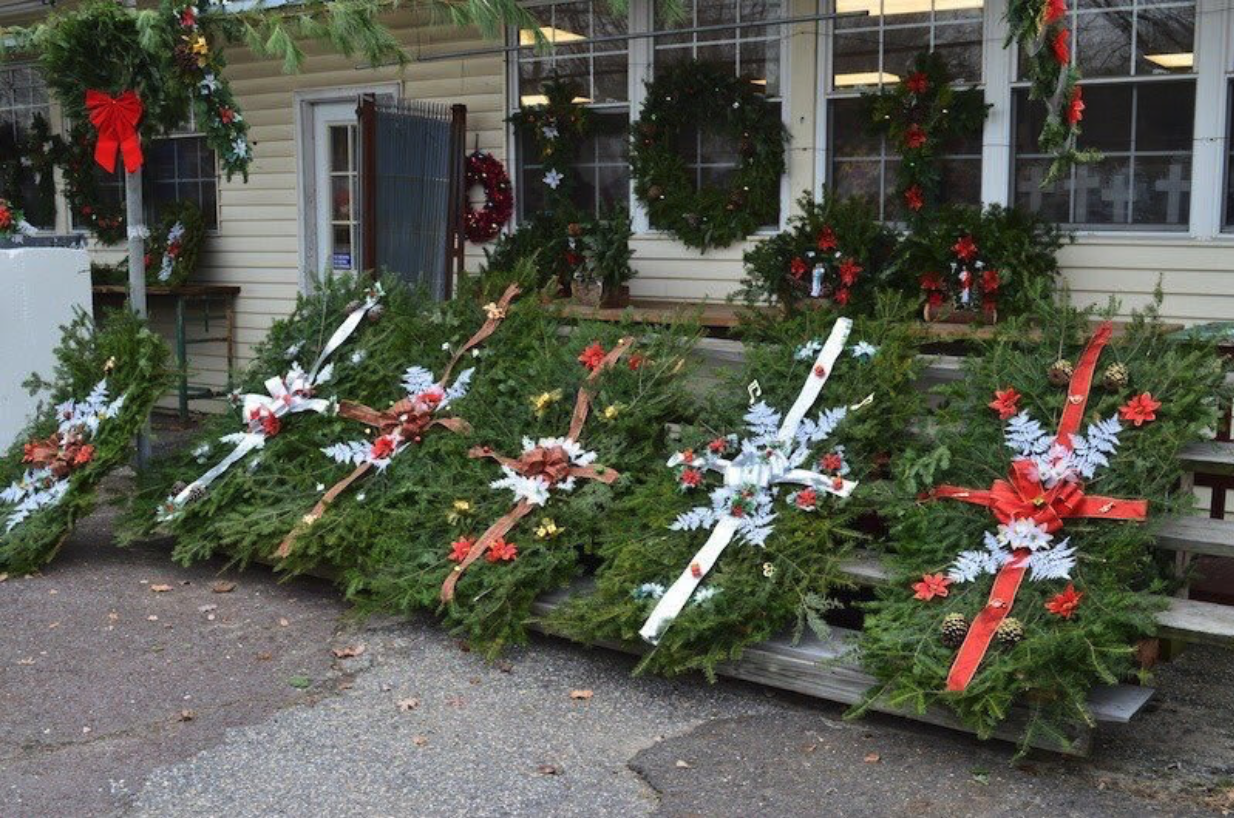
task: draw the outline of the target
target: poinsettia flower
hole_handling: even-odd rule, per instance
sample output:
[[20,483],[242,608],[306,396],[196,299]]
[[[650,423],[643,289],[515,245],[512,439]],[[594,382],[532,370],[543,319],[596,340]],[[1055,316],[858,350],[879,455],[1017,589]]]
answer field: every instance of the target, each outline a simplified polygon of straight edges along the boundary
[[221,123],[226,124],[231,124],[236,118],[235,112],[232,108],[225,106],[221,106],[218,110],[218,116]]
[[703,478],[703,474],[699,469],[687,468],[681,472],[680,479],[681,485],[686,488],[695,488],[702,484]]
[[802,278],[809,268],[805,260],[800,257],[794,257],[790,263],[790,272],[794,277],[798,279]]
[[602,345],[598,342],[593,342],[578,356],[577,360],[589,370],[594,371],[599,368],[607,354]]
[[914,598],[923,601],[928,601],[936,597],[946,597],[950,594],[948,587],[953,581],[948,577],[942,574],[923,574],[921,581],[914,583],[912,587],[915,591]]
[[821,460],[821,464],[824,470],[833,472],[837,472],[843,469],[843,456],[837,452],[825,454]]
[[180,18],[180,25],[185,28],[191,28],[195,26],[197,22],[197,13],[195,7],[191,6],[187,6],[181,13]]
[[837,249],[838,245],[837,237],[833,229],[829,226],[824,226],[820,232],[817,241],[818,249],[824,251],[831,251]]
[[281,423],[278,417],[272,412],[258,408],[252,411],[250,415],[250,422],[257,422],[264,434],[268,437],[272,437],[277,436],[281,428]]
[[1042,13],[1042,23],[1044,27],[1052,24],[1066,16],[1067,10],[1066,0],[1047,0],[1046,4]]
[[1082,99],[1082,88],[1077,84],[1072,90],[1068,105],[1067,114],[1066,118],[1068,123],[1071,127],[1075,127],[1083,118],[1083,112],[1086,107]]
[[978,251],[977,246],[971,235],[966,235],[957,240],[952,249],[955,254],[964,261],[969,262],[976,258]]
[[5,229],[11,226],[12,220],[12,212],[7,206],[0,206],[0,229]]
[[995,390],[995,399],[988,404],[988,406],[998,412],[1000,419],[1005,420],[1009,419],[1017,414],[1019,410],[1018,406],[1021,396],[1014,388],[1008,388],[1007,390]]
[[945,297],[941,291],[934,290],[930,292],[927,297],[927,304],[931,307],[939,307],[944,303]]
[[374,442],[370,451],[370,455],[373,460],[385,460],[390,458],[394,453],[397,445],[395,439],[389,435],[384,435],[377,438]]
[[924,206],[924,202],[923,191],[919,185],[912,185],[904,191],[904,198],[906,206],[913,211],[920,211]]
[[913,123],[905,130],[904,139],[905,146],[909,149],[918,149],[924,146],[927,141],[927,136],[925,131],[920,125]]
[[928,90],[929,84],[929,80],[926,73],[918,71],[909,75],[905,82],[906,88],[912,93],[918,95],[924,94]]
[[79,448],[74,457],[74,465],[80,466],[88,463],[93,460],[95,453],[95,446],[86,443]]
[[986,269],[982,275],[982,287],[985,292],[989,293],[997,291],[1000,283],[1000,279],[998,271],[993,269]]
[[1069,583],[1066,589],[1045,603],[1044,607],[1051,613],[1065,619],[1070,619],[1078,608],[1085,593],[1076,591],[1073,583]]
[[506,542],[505,538],[500,538],[489,545],[486,555],[486,560],[491,563],[495,563],[501,561],[513,561],[517,558],[518,552],[517,546],[511,543]]
[[920,284],[922,289],[929,290],[943,290],[945,285],[942,276],[937,272],[930,271],[921,276]]
[[451,552],[449,556],[449,560],[461,563],[469,554],[475,543],[472,539],[465,537],[455,541],[451,545]]
[[842,262],[839,268],[839,275],[842,282],[845,286],[852,286],[856,281],[858,274],[862,272],[864,268],[851,258],[846,258]]
[[1146,392],[1133,398],[1119,410],[1121,416],[1124,420],[1132,422],[1135,426],[1140,427],[1146,422],[1150,422],[1156,420],[1156,411],[1163,405],[1152,397],[1151,393]]
[[718,438],[711,441],[708,445],[710,451],[716,454],[722,454],[726,452],[728,447],[728,441],[724,438]]
[[800,509],[810,511],[815,509],[817,505],[817,492],[811,488],[805,488],[795,493],[793,500],[795,505]]
[[833,296],[833,301],[837,304],[843,306],[847,305],[849,303],[851,294],[849,289],[841,287],[843,288],[838,289]]
[[1057,63],[1061,66],[1067,66],[1070,62],[1070,56],[1069,41],[1070,33],[1068,29],[1062,28],[1056,34],[1051,45],[1053,55]]
[[628,360],[627,364],[630,371],[639,371],[644,364],[646,360],[644,356],[640,354],[632,354]]

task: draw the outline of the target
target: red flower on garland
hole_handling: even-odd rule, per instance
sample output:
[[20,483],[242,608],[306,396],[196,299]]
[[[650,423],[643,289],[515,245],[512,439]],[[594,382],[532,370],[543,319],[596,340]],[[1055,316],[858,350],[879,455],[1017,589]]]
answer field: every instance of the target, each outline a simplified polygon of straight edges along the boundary
[[718,438],[711,441],[708,445],[710,451],[715,454],[722,454],[726,452],[728,448],[728,441],[724,438]]
[[264,433],[268,437],[273,437],[277,435],[281,429],[281,423],[278,417],[272,412],[259,408],[255,408],[250,414],[250,422],[258,421]]
[[1077,85],[1073,87],[1069,102],[1066,116],[1069,126],[1074,127],[1083,119],[1083,112],[1086,107],[1082,99],[1082,91],[1081,86]]
[[924,207],[923,191],[919,185],[912,185],[904,191],[904,200],[907,207],[914,212],[919,211]]
[[1021,396],[1014,388],[1009,388],[1005,390],[996,390],[995,395],[995,399],[988,404],[989,407],[997,412],[1001,420],[1007,420],[1016,415],[1019,410],[1018,406]]
[[1042,14],[1042,22],[1043,26],[1051,25],[1064,17],[1068,11],[1066,3],[1066,0],[1047,0],[1045,7]]
[[95,446],[88,444],[83,444],[76,452],[73,458],[73,466],[79,466],[84,465],[90,462],[94,459],[95,451]]
[[931,307],[939,307],[945,302],[945,296],[940,290],[931,290],[927,297],[927,304]]
[[941,276],[938,272],[931,271],[922,275],[920,282],[922,289],[927,290],[941,291],[945,287],[944,282]]
[[907,149],[919,149],[925,145],[927,141],[927,136],[925,131],[918,124],[914,123],[907,128],[904,135],[904,142]]
[[195,8],[192,6],[188,6],[181,12],[180,19],[181,26],[185,28],[191,28],[195,26],[197,22],[197,16]]
[[231,124],[235,118],[235,113],[232,108],[225,106],[221,106],[218,111],[218,116],[221,123],[226,124]]
[[599,342],[595,342],[589,346],[578,356],[577,360],[589,370],[594,371],[600,366],[607,354],[602,346]]
[[923,574],[921,581],[915,583],[911,586],[915,591],[914,598],[923,601],[929,601],[936,597],[945,597],[949,596],[948,586],[953,583],[950,578],[942,574]]
[[644,356],[640,354],[634,354],[630,356],[627,364],[630,371],[639,371],[644,364],[646,360]]
[[1066,589],[1045,603],[1044,607],[1051,613],[1065,619],[1070,619],[1079,606],[1084,594],[1083,592],[1077,592],[1073,583],[1069,583]]
[[693,468],[685,468],[680,475],[680,481],[683,486],[689,488],[695,488],[702,484],[703,479],[703,475],[701,471]]
[[858,274],[862,272],[864,268],[851,258],[844,259],[839,268],[839,275],[842,283],[846,286],[852,286],[857,280]]
[[984,292],[988,294],[996,292],[999,289],[1000,279],[998,271],[993,269],[986,269],[982,275],[982,288]]
[[4,205],[0,205],[0,229],[6,229],[10,227],[12,223],[12,212],[8,206]]
[[501,537],[494,543],[488,547],[488,553],[483,557],[490,562],[512,562],[518,558],[518,546],[510,542],[506,542],[506,537]]
[[1056,34],[1051,45],[1053,54],[1056,61],[1060,66],[1067,66],[1070,62],[1070,54],[1069,43],[1070,31],[1064,28],[1059,30]]
[[1156,420],[1156,410],[1162,406],[1161,402],[1154,400],[1151,393],[1146,392],[1133,398],[1125,405],[1118,410],[1123,420],[1132,422],[1135,426],[1140,427],[1146,422],[1150,422]]
[[843,306],[847,305],[849,303],[851,294],[849,289],[842,287],[836,291],[833,297],[833,301],[837,304]]
[[833,229],[829,226],[824,226],[820,232],[817,242],[818,249],[822,251],[831,251],[837,249],[838,245],[838,239]]
[[474,540],[465,537],[455,541],[451,545],[451,553],[448,558],[452,561],[461,563],[467,557],[474,545]]
[[388,435],[383,435],[375,440],[371,448],[370,455],[373,460],[385,460],[390,458],[394,453],[397,445],[395,439]]
[[833,452],[824,456],[821,460],[822,469],[833,472],[839,472],[843,467],[843,460],[842,455],[837,452]]
[[790,264],[790,272],[794,278],[801,279],[808,270],[808,266],[804,259],[800,257],[794,257]]
[[796,506],[803,510],[813,510],[817,504],[817,492],[811,488],[805,488],[796,493],[794,501]]
[[907,88],[912,94],[920,95],[925,94],[929,87],[929,79],[927,74],[919,71],[911,74],[905,82]]
[[978,249],[971,235],[965,235],[958,240],[951,250],[961,259],[966,262],[970,262],[974,260],[978,253]]

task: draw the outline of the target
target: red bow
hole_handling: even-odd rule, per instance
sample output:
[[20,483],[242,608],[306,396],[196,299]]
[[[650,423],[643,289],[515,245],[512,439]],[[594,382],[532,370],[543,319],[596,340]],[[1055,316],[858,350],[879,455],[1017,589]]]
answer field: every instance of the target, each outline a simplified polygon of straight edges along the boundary
[[134,91],[130,90],[114,97],[98,90],[86,90],[85,101],[90,120],[99,133],[94,154],[96,162],[110,173],[115,172],[117,148],[121,152],[126,172],[132,173],[138,170],[144,162],[140,140],[136,128],[144,112],[142,102]]

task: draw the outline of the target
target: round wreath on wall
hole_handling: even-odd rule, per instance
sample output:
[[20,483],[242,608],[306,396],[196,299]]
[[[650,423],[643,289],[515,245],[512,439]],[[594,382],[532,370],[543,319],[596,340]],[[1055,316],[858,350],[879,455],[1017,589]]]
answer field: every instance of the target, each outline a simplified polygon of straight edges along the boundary
[[[664,68],[647,87],[647,96],[639,120],[634,124],[631,163],[636,195],[646,205],[653,227],[669,231],[688,246],[703,250],[731,245],[777,219],[780,196],[780,181],[786,169],[785,150],[788,137],[777,110],[752,81],[734,76],[728,66],[689,62]],[[702,124],[735,143],[738,160],[727,186],[697,186],[689,158],[679,150],[681,138]]]
[[490,153],[477,151],[468,156],[466,166],[466,183],[468,190],[477,185],[483,189],[485,197],[484,205],[478,209],[472,206],[470,202],[465,203],[464,221],[467,240],[474,244],[483,244],[496,238],[513,213],[514,201],[511,180],[502,162]]

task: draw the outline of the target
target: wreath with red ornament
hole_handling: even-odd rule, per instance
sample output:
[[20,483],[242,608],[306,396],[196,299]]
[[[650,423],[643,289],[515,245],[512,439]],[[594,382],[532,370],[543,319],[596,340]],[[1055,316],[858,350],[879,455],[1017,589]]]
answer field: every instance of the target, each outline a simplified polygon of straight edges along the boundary
[[911,219],[944,198],[941,157],[950,143],[979,133],[991,106],[985,102],[983,92],[978,88],[961,89],[953,87],[953,78],[943,58],[935,52],[922,52],[916,56],[906,77],[896,85],[879,92],[864,95],[870,129],[875,135],[887,137],[889,146],[902,156],[897,171],[897,188],[901,204]]
[[477,209],[469,202],[465,203],[464,221],[467,240],[474,244],[483,244],[496,238],[513,214],[514,200],[510,177],[503,163],[490,153],[477,151],[468,156],[466,163],[466,182],[468,190],[478,185],[483,189],[485,198],[483,206]]

